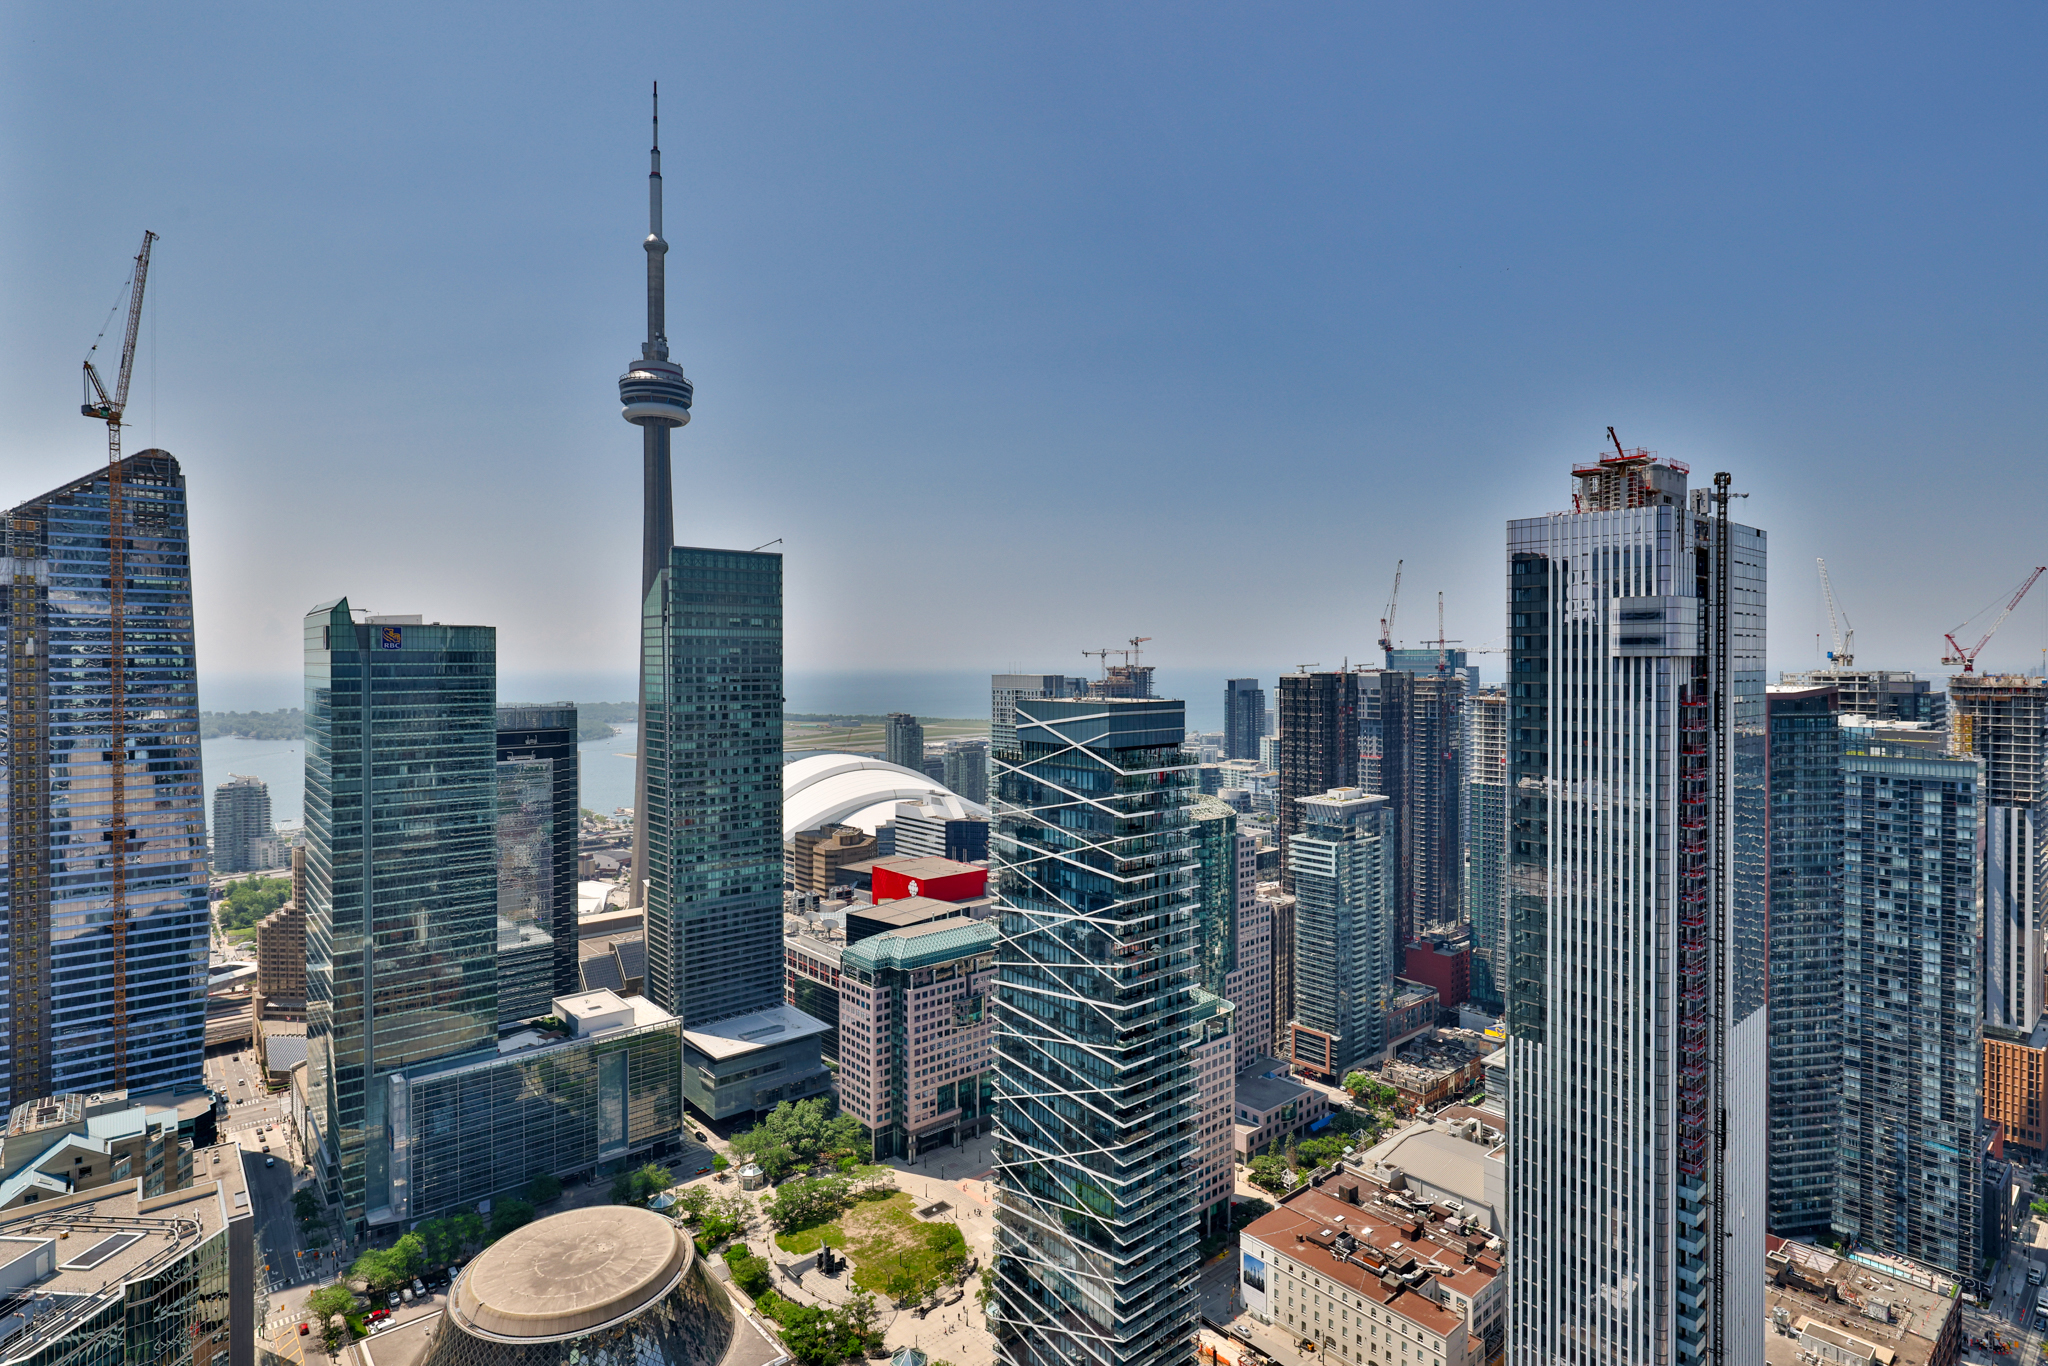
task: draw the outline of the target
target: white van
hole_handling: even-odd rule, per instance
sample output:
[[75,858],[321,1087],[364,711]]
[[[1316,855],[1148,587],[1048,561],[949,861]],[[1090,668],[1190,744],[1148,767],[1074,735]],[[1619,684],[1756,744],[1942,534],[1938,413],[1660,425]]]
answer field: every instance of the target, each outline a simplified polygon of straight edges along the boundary
[[2048,1294],[2037,1298],[2035,1309],[2036,1314],[2044,1318],[2048,1318]]

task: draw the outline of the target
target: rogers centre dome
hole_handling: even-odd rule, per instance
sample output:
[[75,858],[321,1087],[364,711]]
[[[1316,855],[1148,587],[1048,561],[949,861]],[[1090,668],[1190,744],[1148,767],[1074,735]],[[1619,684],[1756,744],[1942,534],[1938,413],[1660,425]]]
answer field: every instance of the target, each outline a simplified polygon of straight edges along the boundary
[[526,1225],[493,1244],[463,1268],[449,1292],[447,1309],[419,1366],[748,1366],[763,1366],[780,1355],[759,1330],[739,1316],[726,1293],[710,1281],[687,1234],[663,1216],[635,1207],[607,1206],[567,1211]]
[[852,825],[872,834],[880,824],[892,818],[896,802],[923,801],[933,817],[946,819],[987,818],[987,807],[965,800],[926,774],[874,758],[834,753],[811,755],[783,766],[783,838],[786,843],[796,832],[833,824]]

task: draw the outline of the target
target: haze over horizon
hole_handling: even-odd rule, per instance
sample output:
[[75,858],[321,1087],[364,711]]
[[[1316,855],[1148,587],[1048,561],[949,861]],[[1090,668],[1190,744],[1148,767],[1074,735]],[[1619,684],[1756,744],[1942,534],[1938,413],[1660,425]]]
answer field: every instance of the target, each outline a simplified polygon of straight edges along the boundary
[[[313,13],[18,10],[0,41],[0,178],[0,506],[77,477],[104,457],[102,428],[77,416],[77,369],[145,227],[160,231],[126,444],[176,453],[191,486],[202,693],[297,675],[300,616],[326,597],[497,627],[507,679],[630,678],[636,618],[638,435],[618,418],[615,379],[640,339],[648,81],[663,81],[671,339],[698,397],[676,444],[677,541],[745,548],[782,538],[793,676],[1084,668],[1077,652],[1142,633],[1162,670],[1257,674],[1369,652],[1396,559],[1406,559],[1399,636],[1432,637],[1439,589],[1451,637],[1502,643],[1502,521],[1567,505],[1567,469],[1619,435],[1751,492],[1737,515],[1770,532],[1772,669],[1810,667],[1824,618],[1812,558],[1826,555],[1865,665],[1930,669],[1944,631],[2006,596],[2041,555],[2042,138],[2039,11],[1726,7],[1711,12],[1172,8],[809,7],[665,11],[624,44],[614,15],[503,7]],[[2048,590],[2037,589],[1983,655],[1982,669],[2038,669],[2048,637]]]

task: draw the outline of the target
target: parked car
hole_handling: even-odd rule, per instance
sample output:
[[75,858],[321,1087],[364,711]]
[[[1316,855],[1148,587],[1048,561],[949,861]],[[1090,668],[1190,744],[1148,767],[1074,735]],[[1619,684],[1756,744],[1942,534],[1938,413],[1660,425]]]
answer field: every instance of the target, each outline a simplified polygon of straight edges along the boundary
[[399,1306],[401,1302],[398,1292],[391,1292],[388,1298],[388,1303],[389,1307],[394,1309]]
[[275,1167],[275,1157],[266,1157],[266,1167]]
[[298,1335],[305,1336],[309,1334],[309,1324],[303,1321],[298,1324]]
[[426,1293],[426,1287],[422,1280],[415,1278],[413,1282],[413,1289],[415,1294],[423,1297]]

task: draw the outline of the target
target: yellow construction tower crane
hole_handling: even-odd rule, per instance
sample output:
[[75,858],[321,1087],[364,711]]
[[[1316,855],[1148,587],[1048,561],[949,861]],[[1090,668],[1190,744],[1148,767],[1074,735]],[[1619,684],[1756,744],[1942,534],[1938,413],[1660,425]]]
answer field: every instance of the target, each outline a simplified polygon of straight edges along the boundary
[[1830,620],[1834,649],[1825,656],[1834,666],[1845,669],[1852,667],[1854,662],[1853,641],[1853,628],[1844,612],[1839,612],[1825,560],[1817,557],[1820,580]]
[[111,870],[111,908],[114,1086],[126,1087],[127,1005],[128,987],[125,958],[128,913],[126,893],[129,829],[126,821],[125,788],[130,766],[127,751],[125,673],[125,560],[128,520],[122,495],[121,430],[131,379],[154,233],[145,231],[130,280],[129,306],[115,386],[111,396],[92,359],[100,341],[95,341],[82,365],[85,389],[82,415],[106,422],[108,437],[109,652],[111,808],[107,830]]

